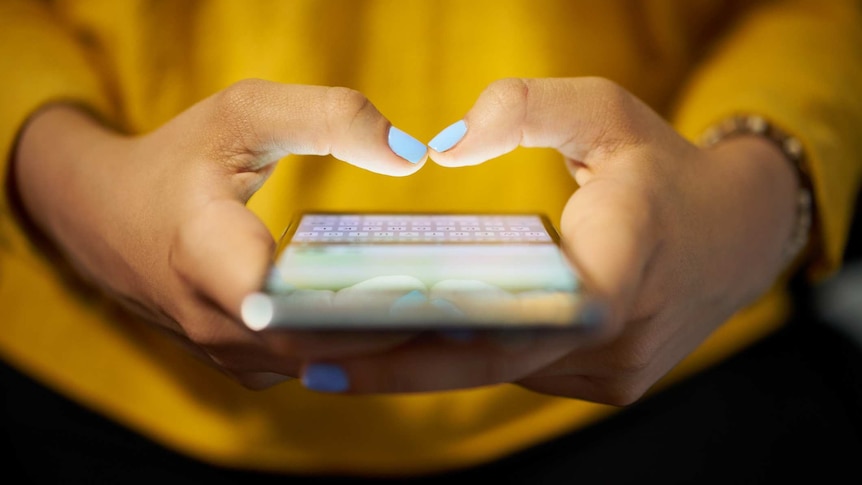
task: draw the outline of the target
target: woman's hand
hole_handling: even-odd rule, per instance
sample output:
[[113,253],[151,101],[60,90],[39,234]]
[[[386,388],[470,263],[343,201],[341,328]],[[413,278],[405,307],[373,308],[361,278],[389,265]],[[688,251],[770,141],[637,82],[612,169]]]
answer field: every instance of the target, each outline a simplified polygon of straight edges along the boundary
[[379,354],[337,360],[311,361],[304,366],[304,382],[311,388],[359,393],[424,391],[463,388],[510,382],[545,393],[621,405],[634,402],[733,313],[766,291],[783,268],[783,247],[792,233],[796,181],[792,166],[770,142],[754,137],[731,139],[706,152],[688,142],[647,106],[619,86],[598,78],[514,79],[499,81],[488,87],[465,118],[466,135],[458,124],[431,146],[433,161],[451,168],[482,163],[519,147],[555,147],[563,156],[579,186],[565,208],[560,226],[564,239],[592,294],[607,304],[600,331],[588,335],[572,333],[537,334],[528,339],[480,337],[468,343],[439,338],[414,340]]
[[289,154],[328,154],[368,170],[400,177],[417,171],[425,161],[425,146],[394,128],[363,95],[349,89],[289,85],[253,80],[240,82],[198,103],[150,134],[134,137],[122,136],[103,127],[85,113],[71,106],[53,105],[37,113],[23,131],[14,162],[15,177],[25,210],[85,278],[172,332],[205,359],[250,387],[265,387],[297,373],[300,359],[348,356],[358,352],[380,351],[403,341],[410,335],[387,335],[375,339],[327,338],[324,343],[307,334],[257,335],[238,322],[242,297],[259,288],[271,263],[273,241],[266,227],[243,204],[264,182],[277,160]]

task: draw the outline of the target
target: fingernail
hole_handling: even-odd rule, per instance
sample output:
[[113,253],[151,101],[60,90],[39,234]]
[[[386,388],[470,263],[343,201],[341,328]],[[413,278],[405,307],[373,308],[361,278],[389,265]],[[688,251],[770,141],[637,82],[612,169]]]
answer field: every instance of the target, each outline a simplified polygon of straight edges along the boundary
[[599,328],[604,323],[608,316],[608,309],[605,305],[596,301],[587,301],[584,305],[579,314],[578,321],[582,329],[589,330]]
[[306,367],[302,377],[302,384],[308,389],[320,392],[335,393],[345,392],[349,387],[349,380],[344,370],[339,365],[324,363],[315,363]]
[[412,163],[418,163],[425,155],[427,151],[427,147],[419,141],[398,128],[391,125],[388,136],[388,143],[393,152],[402,158]]
[[463,311],[450,301],[443,298],[436,298],[432,300],[431,299],[430,304],[437,308],[441,310],[445,313],[451,316],[461,317],[465,315]]
[[422,305],[427,302],[427,298],[423,292],[419,290],[412,290],[394,301],[390,309],[390,313],[395,313],[406,310],[414,309]]
[[272,323],[275,311],[273,302],[269,295],[257,292],[246,295],[241,304],[241,318],[248,328],[257,331],[265,329]]
[[452,124],[444,129],[433,138],[427,145],[438,152],[443,152],[449,150],[463,138],[466,133],[467,127],[463,119]]

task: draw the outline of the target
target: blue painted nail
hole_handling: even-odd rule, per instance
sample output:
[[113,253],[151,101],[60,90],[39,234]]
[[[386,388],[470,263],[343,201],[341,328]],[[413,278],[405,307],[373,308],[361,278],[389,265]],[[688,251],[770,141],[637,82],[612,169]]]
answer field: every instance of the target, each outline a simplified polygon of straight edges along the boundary
[[416,308],[424,304],[428,301],[427,298],[423,292],[419,290],[412,290],[394,301],[389,312],[395,313]]
[[402,158],[412,163],[418,163],[425,155],[427,151],[427,147],[419,141],[398,128],[392,126],[389,131],[388,138],[389,145],[393,152]]
[[450,301],[442,298],[436,298],[432,300],[431,299],[430,304],[446,313],[451,316],[461,317],[465,315],[463,311]]
[[317,363],[309,365],[306,369],[302,377],[302,384],[307,388],[315,391],[333,393],[339,393],[348,390],[349,386],[349,380],[344,370],[339,365],[324,363]]
[[603,325],[608,317],[608,308],[603,304],[593,300],[586,302],[579,315],[579,322],[582,329],[589,330],[596,329]]
[[466,133],[467,127],[463,119],[452,124],[444,129],[433,138],[427,145],[438,152],[443,152],[450,149],[462,139]]

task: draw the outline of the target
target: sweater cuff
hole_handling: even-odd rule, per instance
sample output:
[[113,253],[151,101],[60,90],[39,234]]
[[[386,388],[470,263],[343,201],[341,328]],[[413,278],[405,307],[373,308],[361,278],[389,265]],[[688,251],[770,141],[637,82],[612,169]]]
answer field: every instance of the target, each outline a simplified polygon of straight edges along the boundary
[[816,2],[816,4],[777,2],[763,5],[743,18],[690,78],[684,94],[680,97],[672,122],[679,132],[694,142],[710,127],[741,112],[763,116],[802,143],[814,194],[817,224],[812,235],[813,250],[807,263],[808,275],[817,280],[835,271],[841,264],[856,195],[862,175],[862,143],[855,132],[862,123],[862,98],[854,95],[862,81],[862,38],[858,29],[859,10],[847,3]]
[[16,232],[22,229],[12,216],[19,210],[14,183],[12,160],[14,156],[16,143],[28,119],[41,108],[54,103],[70,103],[78,105],[104,120],[110,117],[110,104],[104,88],[84,50],[73,35],[49,9],[44,2],[6,0],[0,4],[0,72],[4,73],[0,98],[0,162],[3,196],[0,200],[0,241],[19,240],[8,231]]

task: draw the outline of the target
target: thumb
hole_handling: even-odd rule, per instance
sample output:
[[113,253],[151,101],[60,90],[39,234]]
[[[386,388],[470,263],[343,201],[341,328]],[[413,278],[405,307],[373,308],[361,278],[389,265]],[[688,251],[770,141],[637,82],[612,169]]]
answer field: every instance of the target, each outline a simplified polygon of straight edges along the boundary
[[490,84],[481,94],[464,119],[446,128],[428,143],[431,148],[430,157],[438,164],[449,167],[476,165],[514,150],[518,146],[555,148],[567,159],[589,162],[592,154],[604,152],[606,148],[636,141],[646,135],[641,132],[646,124],[636,122],[646,106],[619,86],[604,78],[581,78],[503,79]]

